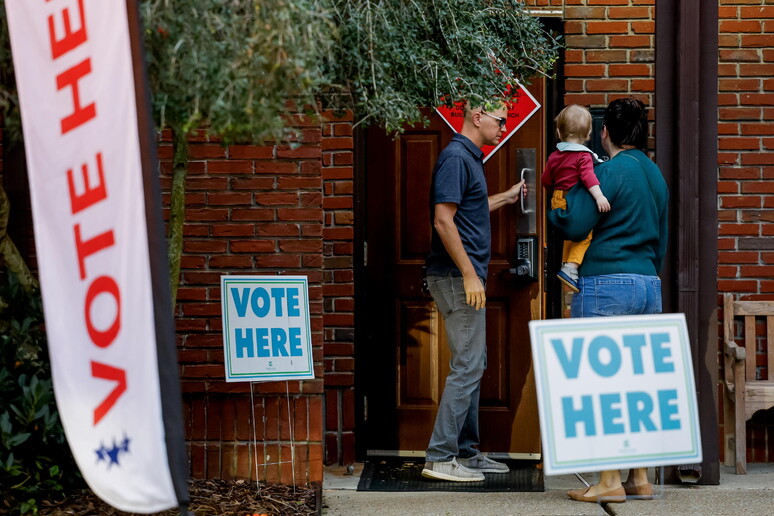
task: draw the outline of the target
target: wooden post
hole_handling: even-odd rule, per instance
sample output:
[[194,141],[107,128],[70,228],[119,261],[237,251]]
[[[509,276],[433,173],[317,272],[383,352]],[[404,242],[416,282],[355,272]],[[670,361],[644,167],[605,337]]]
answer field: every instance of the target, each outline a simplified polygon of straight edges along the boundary
[[717,208],[716,204],[717,170],[718,16],[718,3],[695,0],[656,0],[656,159],[670,187],[670,227],[674,229],[664,271],[664,311],[685,313],[691,340],[700,417],[703,457],[698,482],[702,484],[717,484],[719,480],[718,413],[717,386],[718,370],[717,313]]

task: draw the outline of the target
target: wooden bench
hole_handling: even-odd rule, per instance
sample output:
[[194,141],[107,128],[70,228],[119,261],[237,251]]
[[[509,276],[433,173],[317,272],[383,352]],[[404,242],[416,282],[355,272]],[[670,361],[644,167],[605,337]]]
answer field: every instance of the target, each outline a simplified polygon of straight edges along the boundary
[[[774,301],[734,301],[732,294],[724,294],[724,425],[725,465],[736,465],[736,474],[746,474],[746,421],[750,419],[756,411],[774,407]],[[769,353],[764,357],[765,351],[758,348],[756,336],[756,321],[758,317],[765,318],[767,348]],[[737,316],[744,318],[744,347],[739,346],[735,341],[734,321]],[[768,380],[757,380],[756,364],[761,362],[767,366]]]

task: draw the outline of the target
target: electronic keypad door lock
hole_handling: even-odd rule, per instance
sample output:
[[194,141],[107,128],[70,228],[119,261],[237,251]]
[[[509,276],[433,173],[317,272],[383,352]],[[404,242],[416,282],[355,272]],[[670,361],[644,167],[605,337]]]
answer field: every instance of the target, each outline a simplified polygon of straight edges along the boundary
[[537,281],[538,277],[538,258],[537,254],[538,250],[537,240],[537,236],[519,237],[516,243],[516,257],[515,266],[509,270],[511,275],[521,278]]

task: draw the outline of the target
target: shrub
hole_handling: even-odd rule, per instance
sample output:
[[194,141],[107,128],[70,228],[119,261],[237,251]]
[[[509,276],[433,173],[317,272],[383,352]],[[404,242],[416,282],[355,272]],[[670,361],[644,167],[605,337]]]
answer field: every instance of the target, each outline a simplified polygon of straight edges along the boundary
[[65,435],[57,413],[52,385],[50,365],[48,359],[40,296],[27,294],[20,286],[15,276],[10,273],[8,279],[0,288],[0,484],[3,494],[0,504],[0,512],[8,511],[12,514],[37,514],[40,501],[62,498],[73,488],[82,484],[81,477],[65,439]]

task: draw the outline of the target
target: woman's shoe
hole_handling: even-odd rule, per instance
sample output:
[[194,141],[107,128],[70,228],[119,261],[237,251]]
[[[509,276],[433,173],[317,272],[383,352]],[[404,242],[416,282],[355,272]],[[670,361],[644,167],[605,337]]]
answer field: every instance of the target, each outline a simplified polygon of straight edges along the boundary
[[616,488],[597,494],[596,496],[587,494],[593,485],[589,488],[572,490],[568,491],[568,495],[571,499],[583,502],[600,503],[622,503],[626,501],[626,492],[623,487]]
[[623,484],[624,489],[627,497],[637,500],[649,500],[653,499],[654,492],[653,489],[653,485],[649,483],[640,485],[630,484]]

